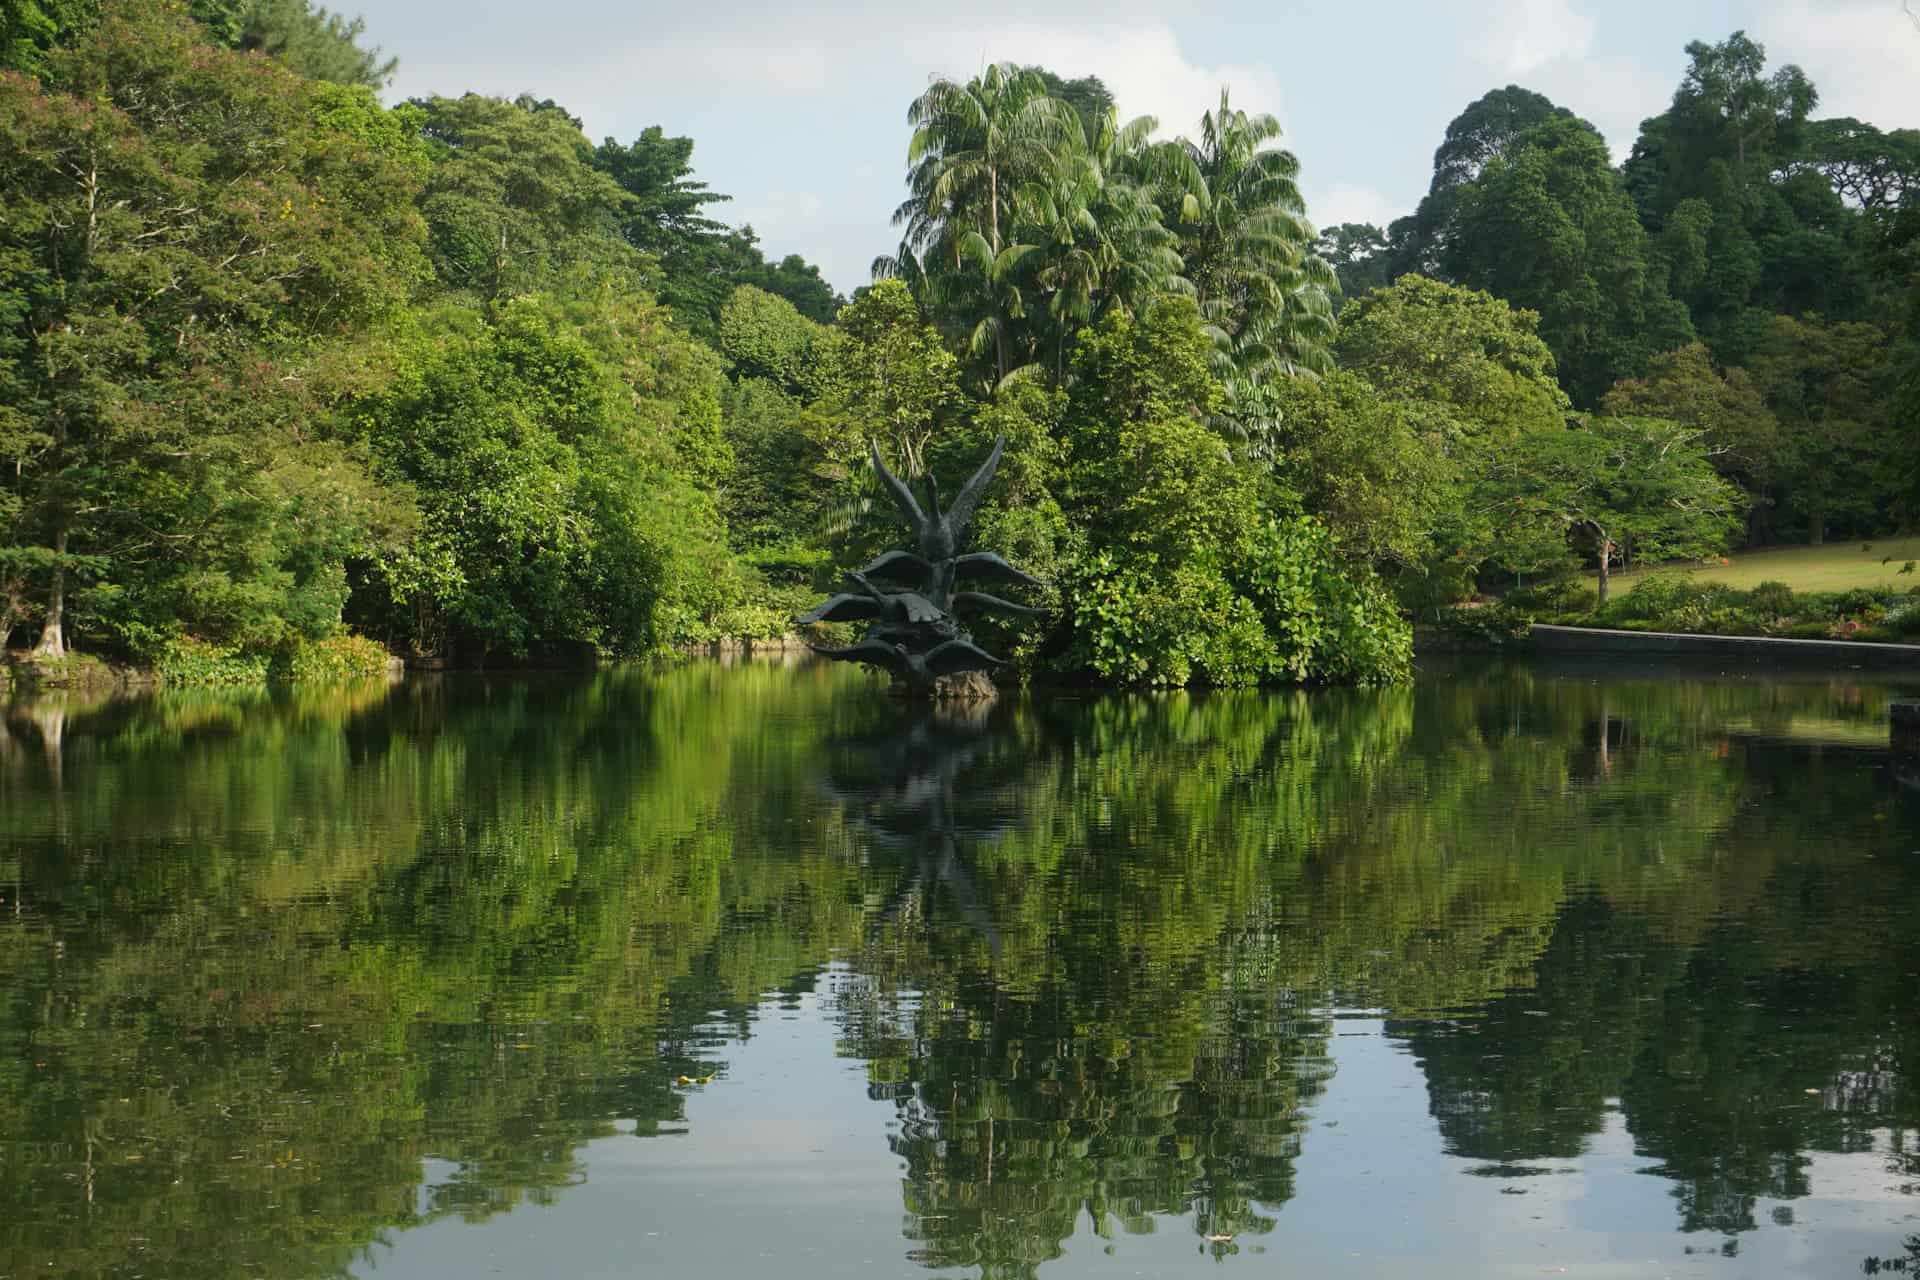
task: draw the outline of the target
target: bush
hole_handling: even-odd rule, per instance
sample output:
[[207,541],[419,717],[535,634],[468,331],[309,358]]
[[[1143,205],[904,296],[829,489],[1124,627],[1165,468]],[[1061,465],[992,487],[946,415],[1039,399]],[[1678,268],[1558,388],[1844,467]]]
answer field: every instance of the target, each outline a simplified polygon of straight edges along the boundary
[[167,684],[221,686],[263,684],[268,677],[269,657],[266,653],[244,651],[237,646],[225,646],[187,636],[171,640],[161,645],[153,664],[155,673]]
[[1654,573],[1641,578],[1625,596],[1617,596],[1595,611],[1595,618],[1609,623],[1631,621],[1653,622],[1671,617],[1684,608],[1701,604],[1715,588],[1694,582],[1688,575],[1671,573]]
[[1888,605],[1883,625],[1891,637],[1904,641],[1920,636],[1920,599],[1910,596]]
[[1551,615],[1579,615],[1592,613],[1597,604],[1597,592],[1586,586],[1580,576],[1568,575],[1549,579],[1510,591],[1501,597],[1501,605],[1512,611],[1540,616]]
[[1677,575],[1650,575],[1627,594],[1595,613],[1594,624],[1627,630],[1729,635],[1778,635],[1799,639],[1840,639],[1867,642],[1885,642],[1920,637],[1920,597],[1867,588],[1838,592],[1797,594],[1784,584],[1770,580],[1744,592],[1719,584],[1699,583]]
[[1434,628],[1442,634],[1451,637],[1462,647],[1468,649],[1500,649],[1528,642],[1531,638],[1531,629],[1539,619],[1529,610],[1511,608],[1504,601],[1491,605],[1456,605],[1440,610],[1434,620]]
[[1793,615],[1797,606],[1794,592],[1786,584],[1776,581],[1766,581],[1759,584],[1748,593],[1748,603],[1752,611],[1767,617],[1781,618]]
[[390,655],[381,644],[363,637],[344,634],[320,639],[291,640],[270,653],[216,644],[194,637],[179,637],[161,645],[153,664],[155,674],[166,684],[208,686],[259,686],[271,681],[293,683],[326,683],[385,678]]
[[1842,593],[1827,593],[1814,597],[1830,616],[1837,620],[1854,618],[1864,621],[1877,621],[1885,615],[1884,594],[1865,588],[1855,588]]
[[1411,671],[1412,631],[1379,581],[1340,562],[1328,531],[1310,518],[1267,522],[1244,538],[1230,570],[1207,559],[1192,560],[1168,572],[1154,553],[1095,552],[1073,575],[1073,638],[1065,660],[1070,667],[1124,684],[1236,686],[1270,682],[1321,681],[1374,684],[1404,680]]
[[302,640],[282,647],[274,653],[266,671],[269,679],[290,683],[328,683],[367,679],[384,679],[388,673],[389,653],[379,642],[355,635],[340,635],[317,640]]

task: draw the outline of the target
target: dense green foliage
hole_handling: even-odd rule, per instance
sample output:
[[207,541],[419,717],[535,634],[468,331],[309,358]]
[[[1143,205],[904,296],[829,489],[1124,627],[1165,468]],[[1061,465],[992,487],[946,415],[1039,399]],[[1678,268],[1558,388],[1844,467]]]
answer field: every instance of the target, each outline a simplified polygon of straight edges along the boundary
[[1041,571],[1045,626],[989,636],[1028,669],[1156,683],[1398,678],[1408,615],[1568,566],[1715,555],[1735,542],[1875,534],[1920,514],[1920,146],[1912,133],[1817,117],[1814,86],[1744,37],[1690,46],[1687,77],[1618,170],[1592,126],[1517,85],[1487,93],[1449,125],[1420,209],[1385,232],[1355,223],[1314,232],[1275,120],[1236,109],[1226,88],[1191,136],[1156,141],[1157,121],[1122,118],[1102,82],[1009,63],[932,85],[909,106],[901,246],[849,305],[799,256],[768,263],[753,231],[714,218],[726,199],[693,173],[693,141],[656,127],[594,145],[562,103],[465,95],[382,106],[371,92],[393,68],[351,23],[301,0],[198,0],[188,5],[18,0],[0,29],[0,644],[57,660],[70,640],[149,664],[185,640],[258,660],[351,628],[417,658],[473,664],[778,635],[805,594],[881,544],[870,441],[914,484],[971,467],[1005,433],[1009,465],[975,532]]
[[1475,287],[1537,313],[1557,378],[1577,407],[1673,420],[1698,432],[1715,468],[1740,489],[1748,516],[1744,539],[1756,544],[1875,534],[1907,527],[1918,508],[1913,441],[1920,418],[1914,241],[1920,226],[1920,154],[1913,129],[1884,131],[1850,118],[1820,119],[1816,86],[1795,66],[1770,67],[1763,47],[1739,31],[1722,43],[1688,45],[1688,67],[1667,111],[1644,122],[1627,162],[1616,170],[1597,131],[1538,93],[1510,85],[1471,103],[1450,125],[1434,160],[1432,185],[1416,212],[1385,230],[1358,224],[1329,229],[1320,242],[1351,298],[1409,271]]
[[[56,660],[72,637],[183,677],[218,678],[186,652],[230,653],[249,672],[351,624],[406,653],[472,662],[591,641],[617,653],[784,627],[755,573],[732,556],[720,507],[733,462],[720,416],[728,385],[718,356],[650,298],[650,289],[713,270],[675,257],[692,241],[751,242],[693,218],[704,192],[684,177],[690,144],[650,131],[629,148],[589,146],[573,119],[552,104],[468,96],[382,108],[364,87],[387,73],[357,42],[361,29],[297,2],[178,9],[132,4],[8,13],[26,41],[8,59],[34,75],[1,76],[0,407],[0,641],[38,632],[37,652]],[[739,278],[762,278],[821,310],[818,274],[795,261],[772,268],[741,249]]]
[[1684,573],[1660,572],[1637,577],[1630,591],[1603,602],[1576,577],[1552,579],[1506,594],[1497,609],[1463,610],[1451,622],[1468,629],[1517,628],[1534,621],[1625,630],[1908,644],[1920,643],[1920,588],[1856,588],[1844,591],[1796,591],[1781,582],[1763,582],[1750,589],[1696,579]]

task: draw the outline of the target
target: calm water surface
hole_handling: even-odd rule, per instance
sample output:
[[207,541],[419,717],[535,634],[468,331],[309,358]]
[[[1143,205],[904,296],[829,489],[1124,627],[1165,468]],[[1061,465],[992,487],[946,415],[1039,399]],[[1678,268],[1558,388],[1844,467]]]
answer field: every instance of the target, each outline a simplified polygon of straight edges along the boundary
[[1038,697],[975,713],[910,715],[840,668],[706,665],[569,680],[454,680],[286,697],[14,702],[0,731],[0,1280],[34,1277],[1178,1277],[1831,1277],[1920,1269],[1920,769],[1884,751],[1887,684],[1854,676],[1765,679],[1553,668],[1432,669],[1414,688],[1374,693]]

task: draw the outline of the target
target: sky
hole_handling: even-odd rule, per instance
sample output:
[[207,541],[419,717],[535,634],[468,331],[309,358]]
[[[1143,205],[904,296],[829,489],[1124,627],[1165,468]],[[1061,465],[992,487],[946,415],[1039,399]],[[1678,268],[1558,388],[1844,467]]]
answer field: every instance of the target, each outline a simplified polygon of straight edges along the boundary
[[712,211],[727,222],[752,225],[770,259],[800,252],[843,293],[867,281],[870,261],[899,242],[889,217],[902,196],[908,105],[935,75],[968,78],[989,62],[1039,63],[1069,78],[1097,73],[1115,94],[1122,116],[1155,115],[1165,136],[1188,132],[1228,85],[1235,107],[1275,114],[1302,166],[1302,188],[1314,223],[1385,222],[1411,210],[1429,184],[1432,154],[1450,120],[1481,93],[1510,83],[1537,90],[1598,126],[1620,160],[1631,147],[1641,120],[1664,109],[1686,66],[1685,44],[1743,30],[1766,46],[1771,64],[1799,63],[1820,90],[1819,115],[1851,115],[1885,128],[1920,126],[1920,0],[1427,0],[1245,0],[1149,4],[1136,0],[989,1],[940,7],[859,0],[685,2],[650,0],[359,0],[368,42],[401,59],[388,99],[469,92],[554,99],[584,120],[589,137],[630,140],[650,124],[695,139],[694,175],[734,199]]

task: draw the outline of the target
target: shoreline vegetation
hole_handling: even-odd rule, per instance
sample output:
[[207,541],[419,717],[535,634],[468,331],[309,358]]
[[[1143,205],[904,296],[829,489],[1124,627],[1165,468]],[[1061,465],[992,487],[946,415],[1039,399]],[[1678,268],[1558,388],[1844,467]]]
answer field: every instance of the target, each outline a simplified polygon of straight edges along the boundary
[[595,142],[564,103],[474,95],[383,101],[395,65],[350,22],[300,0],[21,0],[0,23],[0,646],[13,682],[315,683],[385,675],[391,666],[496,670],[789,642],[796,616],[890,536],[869,450],[915,488],[969,474],[1001,436],[1007,455],[975,530],[1042,583],[1015,592],[1044,622],[991,621],[977,638],[1023,678],[1139,687],[1397,683],[1410,677],[1414,623],[1498,636],[1537,620],[1631,629],[1893,640],[1920,634],[1906,582],[1612,578],[1615,566],[1722,557],[1764,543],[1872,545],[1920,522],[1920,132],[1821,116],[1816,86],[1742,33],[1694,45],[1668,108],[1644,123],[1622,163],[1592,124],[1520,85],[1494,89],[1463,108],[1440,140],[1427,197],[1391,226],[1314,224],[1277,120],[1236,106],[1229,86],[1192,122],[1127,117],[1102,81],[1004,61],[964,81],[936,78],[906,107],[897,244],[845,298],[799,253],[773,260],[694,169],[694,140],[658,127]]

